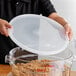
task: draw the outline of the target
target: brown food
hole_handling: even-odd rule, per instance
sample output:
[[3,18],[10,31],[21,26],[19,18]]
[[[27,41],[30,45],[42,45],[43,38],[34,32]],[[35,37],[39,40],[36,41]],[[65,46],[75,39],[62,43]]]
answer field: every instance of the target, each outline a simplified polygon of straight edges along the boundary
[[[62,72],[62,71],[56,68],[55,68],[53,64],[49,64],[50,62],[54,62],[53,61],[47,60],[33,60],[28,63],[19,63],[12,65],[12,70],[13,76],[69,76],[69,70],[70,70],[69,67],[68,67],[64,65],[65,71]],[[68,74],[66,74],[67,72]]]

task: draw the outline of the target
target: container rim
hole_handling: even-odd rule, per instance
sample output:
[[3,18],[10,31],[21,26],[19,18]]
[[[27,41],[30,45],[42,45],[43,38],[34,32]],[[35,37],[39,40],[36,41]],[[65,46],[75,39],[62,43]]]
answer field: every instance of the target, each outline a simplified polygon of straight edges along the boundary
[[[51,61],[51,58],[56,58],[56,61],[65,61],[73,57],[74,56],[72,51],[69,51],[71,53],[70,56],[66,58],[63,58],[63,57],[51,56],[51,55],[48,55],[48,58],[50,58]],[[27,55],[22,55],[22,56],[15,57],[13,58],[15,60],[19,59],[20,58],[26,57],[27,58],[27,57],[34,57],[34,56],[38,56],[37,54],[27,54]],[[13,57],[13,53],[15,53],[18,48],[19,50],[24,50],[21,48],[20,47],[17,47],[11,50],[9,53],[9,55],[10,57]],[[41,55],[44,56],[44,55]],[[70,49],[69,49],[70,50]],[[40,55],[39,56],[40,56]],[[47,57],[47,56],[46,57]],[[21,59],[20,59],[21,60]],[[49,60],[49,59],[48,60]]]

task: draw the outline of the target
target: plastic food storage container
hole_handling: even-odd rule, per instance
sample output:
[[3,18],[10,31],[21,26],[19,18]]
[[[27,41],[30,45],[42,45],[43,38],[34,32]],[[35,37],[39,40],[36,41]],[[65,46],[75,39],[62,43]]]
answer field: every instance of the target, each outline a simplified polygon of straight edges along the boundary
[[[9,34],[10,38],[20,47],[17,47],[13,49],[9,52],[9,55],[7,55],[5,61],[9,63],[12,68],[12,76],[70,76],[70,74],[72,63],[73,62],[75,58],[73,54],[68,47],[69,41],[66,35],[65,36],[65,31],[63,27],[59,24],[51,19],[41,16],[37,15],[33,15],[29,14],[27,15],[23,15],[17,16],[17,17],[12,19],[10,22],[11,25],[13,25],[13,28],[11,29],[9,29]],[[28,53],[24,50],[30,51],[28,52],[32,52],[33,53]],[[34,53],[36,54],[33,54]]]
[[51,55],[47,56],[39,56],[35,54],[30,54],[32,53],[28,54],[27,53],[27,52],[19,47],[17,47],[13,49],[9,52],[9,55],[7,55],[5,60],[7,61],[5,62],[9,62],[9,63],[12,68],[12,76],[70,76],[70,74],[72,63],[74,58],[72,52],[68,49],[67,49],[60,53],[55,55],[55,56],[53,55],[49,56]]

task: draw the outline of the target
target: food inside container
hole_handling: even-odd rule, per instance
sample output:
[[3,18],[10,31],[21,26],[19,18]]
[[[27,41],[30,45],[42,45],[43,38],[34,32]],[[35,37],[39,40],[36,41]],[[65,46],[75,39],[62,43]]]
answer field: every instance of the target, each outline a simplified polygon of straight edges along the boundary
[[[62,70],[56,67],[52,61],[51,63],[53,64],[49,64],[50,61],[48,60],[43,60],[37,61],[39,60],[34,60],[32,61],[28,62],[30,63],[17,63],[16,65],[12,65],[12,72],[13,76],[69,76],[70,69],[71,68],[65,65],[64,66],[64,70]],[[49,62],[48,63],[48,61],[49,61]]]
[[[6,56],[6,61],[9,61],[10,66],[11,64],[12,70],[12,76],[70,76],[71,65],[72,63],[70,59],[69,61],[69,58],[64,59],[66,58],[61,58],[60,55],[62,54],[55,56],[57,55],[53,56],[39,56],[35,54],[27,54],[25,50],[24,50],[19,47],[12,49],[9,54],[9,56]],[[71,58],[72,54],[70,53],[68,53],[70,58]],[[63,57],[63,54],[62,55]]]

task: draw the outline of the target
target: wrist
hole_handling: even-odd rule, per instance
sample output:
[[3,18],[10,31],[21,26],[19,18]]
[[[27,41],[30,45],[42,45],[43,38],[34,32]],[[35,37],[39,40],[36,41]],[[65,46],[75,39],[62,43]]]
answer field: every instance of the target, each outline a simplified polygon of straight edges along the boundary
[[68,23],[66,23],[62,26],[64,27],[68,25],[69,26],[71,25]]

